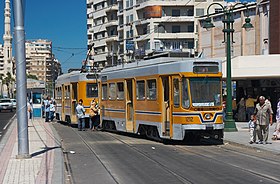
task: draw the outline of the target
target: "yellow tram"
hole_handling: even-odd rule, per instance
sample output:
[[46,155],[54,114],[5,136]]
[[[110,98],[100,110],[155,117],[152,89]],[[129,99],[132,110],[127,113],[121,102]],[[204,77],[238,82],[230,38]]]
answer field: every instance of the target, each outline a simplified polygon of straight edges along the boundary
[[172,58],[159,58],[131,63],[112,67],[104,69],[100,74],[100,97],[101,119],[103,129],[141,134],[154,139],[171,139],[176,140],[191,139],[203,136],[209,136],[222,141],[224,125],[223,123],[222,102],[222,76],[221,61],[208,59],[184,58]]
[[56,81],[55,88],[56,112],[56,118],[61,121],[64,121],[70,124],[77,124],[76,109],[75,109],[79,100],[82,99],[86,112],[85,118],[89,118],[89,112],[90,104],[92,100],[96,100],[98,103],[98,74],[92,73],[82,73],[79,71],[74,71],[69,73],[59,76]]

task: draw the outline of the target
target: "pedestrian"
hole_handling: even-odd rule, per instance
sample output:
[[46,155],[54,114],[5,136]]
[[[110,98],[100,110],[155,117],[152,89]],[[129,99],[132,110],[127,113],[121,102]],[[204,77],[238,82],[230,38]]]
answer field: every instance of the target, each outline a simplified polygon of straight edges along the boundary
[[45,122],[49,122],[50,107],[50,103],[49,98],[48,96],[47,98],[44,102],[45,108]]
[[55,106],[52,100],[50,103],[50,121],[53,121],[55,112]]
[[98,114],[98,109],[96,107],[97,104],[96,104],[95,100],[92,100],[90,108],[90,115],[89,113],[90,119],[90,129],[94,131],[96,127],[97,122],[95,121],[97,121],[96,118]]
[[84,120],[85,114],[85,110],[83,106],[83,101],[84,100],[80,99],[76,108],[76,112],[78,120],[78,131],[85,131],[85,118]]
[[256,121],[253,114],[252,116],[251,114],[250,119],[250,120],[248,124],[249,126],[250,138],[250,142],[248,143],[252,144],[256,142]]
[[266,144],[268,139],[269,129],[269,124],[272,125],[272,115],[271,108],[268,103],[265,103],[265,98],[264,96],[260,96],[259,99],[259,103],[257,104],[254,112],[256,121],[256,125],[257,125],[256,129],[259,141],[257,142],[260,144]]
[[244,98],[240,98],[242,99],[238,102],[237,107],[238,111],[237,113],[238,121],[246,121],[246,111],[245,100]]
[[27,100],[27,108],[29,119],[32,119],[33,110],[32,105],[32,103]]
[[275,140],[280,139],[280,97],[278,100],[276,114],[276,123],[275,130],[273,134],[272,140]]
[[254,114],[255,102],[258,100],[251,97],[253,96],[249,95],[248,96],[248,97],[245,102],[246,110],[246,114],[249,120],[251,116],[252,115]]

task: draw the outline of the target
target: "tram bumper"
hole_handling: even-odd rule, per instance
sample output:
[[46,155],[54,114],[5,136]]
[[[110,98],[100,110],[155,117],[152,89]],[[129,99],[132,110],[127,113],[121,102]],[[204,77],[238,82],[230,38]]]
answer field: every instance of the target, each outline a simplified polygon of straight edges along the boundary
[[183,137],[185,137],[188,135],[194,136],[193,135],[201,137],[207,137],[217,139],[222,139],[224,134],[223,133],[224,128],[224,124],[190,124],[186,125],[182,125],[183,133]]

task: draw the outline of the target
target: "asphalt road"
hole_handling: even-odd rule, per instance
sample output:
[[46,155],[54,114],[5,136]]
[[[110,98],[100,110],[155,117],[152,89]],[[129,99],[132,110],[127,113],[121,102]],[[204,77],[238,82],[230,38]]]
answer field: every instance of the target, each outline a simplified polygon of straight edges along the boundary
[[212,184],[232,183],[236,184],[253,183],[280,183],[279,166],[280,165],[279,156],[272,153],[239,146],[226,143],[223,145],[215,145],[207,143],[202,143],[198,145],[187,145],[181,142],[172,142],[168,144],[161,143],[144,139],[134,136],[123,135],[106,132],[96,131],[77,131],[77,129],[62,125],[57,123],[54,126],[63,140],[63,145],[65,153],[66,163],[68,174],[68,183],[97,183],[142,184],[144,183],[151,184],[203,183]]
[[15,112],[2,111],[1,113],[0,111],[0,141],[1,139],[7,130],[8,127],[10,123],[10,121],[15,114],[17,112],[13,111]]

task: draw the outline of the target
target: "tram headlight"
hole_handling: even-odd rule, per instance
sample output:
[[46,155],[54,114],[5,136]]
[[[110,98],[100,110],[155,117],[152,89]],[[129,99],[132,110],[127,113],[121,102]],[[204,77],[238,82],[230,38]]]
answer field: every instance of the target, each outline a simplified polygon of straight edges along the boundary
[[206,113],[205,115],[204,113],[204,118],[208,120],[211,119],[212,115],[210,113]]

